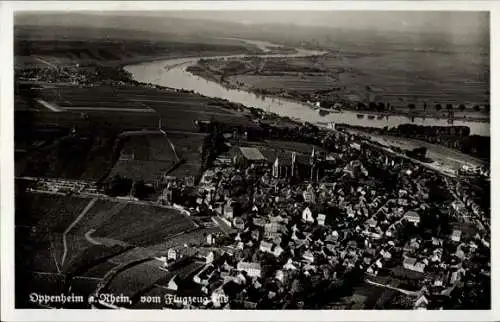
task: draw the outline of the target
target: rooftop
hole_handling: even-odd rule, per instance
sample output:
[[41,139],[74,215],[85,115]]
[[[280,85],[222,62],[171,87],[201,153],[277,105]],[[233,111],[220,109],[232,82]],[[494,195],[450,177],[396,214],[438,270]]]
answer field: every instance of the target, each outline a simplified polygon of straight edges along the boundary
[[237,266],[237,267],[239,270],[248,269],[256,269],[260,270],[261,268],[261,267],[260,263],[254,262],[239,262]]
[[419,214],[414,211],[409,211],[407,212],[406,212],[405,216],[418,217],[419,217]]
[[251,160],[256,160],[254,161],[262,160],[266,160],[266,159],[263,154],[258,150],[260,149],[249,147],[240,147],[240,150],[246,159]]

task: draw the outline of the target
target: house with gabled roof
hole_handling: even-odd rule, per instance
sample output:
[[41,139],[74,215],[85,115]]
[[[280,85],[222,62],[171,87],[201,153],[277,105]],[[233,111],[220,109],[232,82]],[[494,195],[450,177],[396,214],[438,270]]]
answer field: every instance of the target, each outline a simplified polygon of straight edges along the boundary
[[429,303],[429,301],[426,296],[422,294],[417,299],[414,304],[414,309],[427,309],[427,307]]
[[414,211],[407,211],[403,217],[403,219],[404,219],[414,224],[419,224],[420,222],[420,215]]
[[242,261],[237,264],[237,270],[243,271],[247,272],[248,275],[252,277],[260,277],[261,275],[261,267],[260,263],[254,262],[244,262]]
[[309,223],[313,223],[314,222],[314,218],[313,218],[311,209],[308,207],[306,207],[302,212],[302,220]]
[[450,237],[452,241],[459,242],[460,242],[462,233],[460,230],[454,229]]

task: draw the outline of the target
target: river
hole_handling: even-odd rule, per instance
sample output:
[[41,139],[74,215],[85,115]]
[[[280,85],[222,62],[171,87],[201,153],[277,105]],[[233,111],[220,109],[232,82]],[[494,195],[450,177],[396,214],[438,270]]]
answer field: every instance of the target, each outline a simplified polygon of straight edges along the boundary
[[[362,118],[358,117],[359,113],[352,111],[343,111],[339,113],[332,113],[321,116],[317,110],[312,109],[309,105],[281,98],[263,96],[242,90],[234,89],[229,89],[215,82],[206,80],[187,71],[186,68],[197,63],[199,59],[230,58],[241,58],[249,55],[230,55],[227,56],[195,57],[153,61],[125,66],[125,70],[131,73],[135,80],[177,89],[191,90],[206,96],[224,99],[247,106],[258,108],[297,120],[304,121],[324,126],[332,123],[342,123],[359,126],[376,127],[393,127],[403,124],[411,123],[416,125],[439,126],[469,126],[471,134],[490,136],[490,124],[486,122],[479,122],[459,120],[454,120],[452,124],[446,119],[416,117],[412,119],[405,116],[392,115],[387,117],[370,119],[366,116]],[[300,57],[321,55],[325,52],[296,48],[296,53],[286,54],[264,54],[260,57]],[[261,48],[275,46],[281,46],[267,42],[247,40],[241,40]]]

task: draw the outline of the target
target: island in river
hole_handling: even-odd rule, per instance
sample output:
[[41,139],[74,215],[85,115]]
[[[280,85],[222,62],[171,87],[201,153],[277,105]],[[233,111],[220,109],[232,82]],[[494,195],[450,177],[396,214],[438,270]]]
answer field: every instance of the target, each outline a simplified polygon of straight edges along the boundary
[[[228,58],[202,59],[186,69],[191,73],[222,85],[227,88],[247,91],[260,95],[280,97],[304,103],[326,112],[334,110],[353,110],[370,114],[449,119],[454,120],[489,121],[489,84],[486,74],[479,72],[484,69],[483,60],[471,60],[466,69],[458,71],[458,63],[470,57],[471,53],[414,52],[410,48],[403,54],[386,51],[376,52],[344,52],[330,50],[319,55],[311,55],[296,57],[249,56]],[[431,79],[439,72],[441,78],[439,82]],[[453,60],[457,65],[442,64],[447,60]]]

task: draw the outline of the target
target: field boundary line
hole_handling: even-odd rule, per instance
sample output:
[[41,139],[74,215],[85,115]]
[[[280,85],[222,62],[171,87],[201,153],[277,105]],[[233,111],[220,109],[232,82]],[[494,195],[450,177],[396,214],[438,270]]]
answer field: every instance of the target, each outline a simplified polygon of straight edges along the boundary
[[103,279],[98,277],[84,276],[79,276],[81,275],[73,277],[73,279],[86,279],[95,280],[99,281]]
[[29,271],[34,274],[47,275],[55,275],[59,276],[63,274],[60,273],[52,272],[34,271]]
[[85,215],[93,206],[97,200],[97,198],[93,198],[82,211],[78,216],[63,233],[63,247],[64,249],[61,261],[61,265],[64,265],[64,262],[67,255],[67,241],[66,237],[69,232]]
[[59,70],[58,66],[53,63],[50,62],[41,57],[41,56],[36,55],[34,56],[33,56],[36,60],[43,63],[56,70],[61,72],[67,76],[70,77],[72,76],[67,72],[63,70]]
[[85,236],[86,240],[95,245],[101,245],[103,244],[99,242],[94,239],[89,235],[93,234],[96,230],[95,229],[91,229],[85,233]]
[[53,244],[52,237],[50,241],[51,253],[53,258],[56,265],[57,270],[60,275],[61,271],[61,270],[58,263],[55,253],[55,249]]
[[365,279],[365,281],[369,284],[374,285],[380,287],[391,289],[399,292],[409,296],[416,296],[420,293],[414,291],[410,291],[406,290],[386,284],[383,284],[369,280],[370,279]]
[[129,98],[126,98],[127,103],[128,102],[135,103],[140,103],[141,105],[147,109],[152,111],[153,112],[157,113],[157,111],[146,104],[144,102],[136,100],[133,100]]
[[37,102],[48,109],[54,112],[62,112],[66,110],[62,108],[54,104],[53,104],[41,99],[36,99]]
[[174,153],[177,160],[177,163],[180,162],[180,158],[175,149],[175,145],[173,144],[168,136],[168,135],[164,130],[160,129],[160,131],[165,137],[171,148]]
[[113,107],[95,107],[87,106],[89,107],[82,106],[78,106],[80,107],[65,107],[65,110],[72,111],[107,111],[124,112],[145,113],[157,113],[155,110],[149,109],[127,108]]
[[144,262],[155,259],[151,256],[146,256],[146,257],[135,259],[125,263],[123,263],[113,268],[106,273],[102,279],[100,283],[98,283],[96,290],[93,292],[97,297],[101,290],[105,289],[114,278],[120,273],[132,267],[143,263]]

